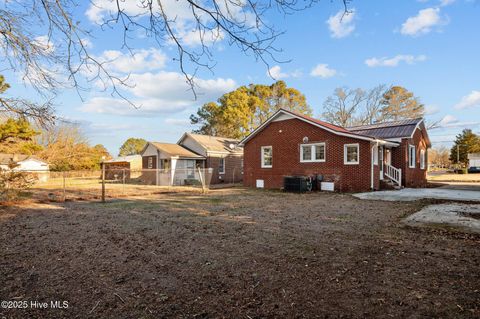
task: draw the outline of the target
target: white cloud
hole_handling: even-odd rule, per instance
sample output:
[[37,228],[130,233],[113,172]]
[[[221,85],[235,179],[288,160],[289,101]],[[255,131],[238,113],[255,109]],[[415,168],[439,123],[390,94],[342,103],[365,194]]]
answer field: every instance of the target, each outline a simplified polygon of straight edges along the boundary
[[469,94],[463,97],[462,98],[460,102],[455,105],[456,110],[457,109],[463,109],[475,107],[480,107],[480,91],[476,91],[474,90]]
[[167,59],[167,56],[161,51],[154,48],[148,49],[136,50],[132,52],[132,54],[114,50],[109,50],[105,51],[97,58],[100,62],[104,62],[106,66],[110,71],[124,73],[137,72],[160,69],[164,67]]
[[165,123],[169,125],[178,126],[186,126],[191,125],[191,124],[189,119],[181,119],[171,118],[167,118],[166,120],[165,118]]
[[34,39],[34,44],[40,47],[43,52],[48,54],[51,53],[52,53],[55,51],[55,47],[53,43],[50,41],[50,37],[46,35],[42,36],[39,36]]
[[398,66],[401,62],[404,62],[411,65],[412,64],[416,64],[414,63],[424,61],[428,58],[424,55],[415,56],[411,55],[397,55],[394,57],[390,58],[386,57],[378,58],[372,58],[365,60],[365,64],[370,67],[394,67]]
[[[187,1],[169,0],[161,0],[162,12],[167,16],[170,21],[176,21],[170,25],[176,38],[184,45],[192,47],[198,46],[203,44],[208,45],[214,42],[219,42],[225,38],[225,33],[219,29],[208,30],[208,28],[215,24],[211,16],[197,9],[196,15],[193,14],[191,6]],[[85,13],[90,21],[97,24],[102,24],[115,17],[118,11],[117,2],[120,7],[120,10],[136,19],[140,19],[150,15],[150,9],[148,6],[151,2],[135,0],[124,1],[108,0],[93,0],[89,7]],[[229,20],[253,29],[257,28],[255,15],[245,1],[241,0],[232,2],[222,1],[218,2],[216,10],[219,10]],[[154,15],[160,15],[160,10],[157,1],[153,1],[151,9]],[[197,28],[197,19],[207,27],[202,34]],[[176,45],[172,38],[167,38],[167,42],[171,45]]]
[[325,78],[329,78],[335,76],[337,73],[337,71],[328,67],[328,64],[318,64],[317,66],[313,68],[310,74],[311,76]]
[[93,48],[93,43],[89,40],[91,39],[85,38],[83,38],[80,40],[82,45],[86,48],[89,49]]
[[400,32],[405,35],[416,36],[424,34],[431,32],[433,28],[446,24],[448,21],[441,17],[440,12],[441,14],[440,8],[425,8],[427,9],[420,10],[416,16],[410,17],[403,23]]
[[270,76],[274,78],[275,79],[279,79],[291,77],[297,78],[301,76],[302,76],[302,72],[300,70],[296,70],[290,73],[288,73],[282,72],[281,67],[277,65],[275,65],[268,70],[270,71],[267,71],[266,75],[270,77]]
[[213,79],[209,79],[195,78],[197,99],[195,100],[189,86],[186,82],[183,74],[175,72],[170,72],[160,71],[156,73],[149,72],[141,74],[135,73],[130,75],[129,80],[130,87],[126,88],[129,98],[140,109],[136,109],[124,99],[105,97],[95,97],[85,103],[80,109],[85,112],[94,113],[123,115],[144,117],[161,114],[175,113],[183,111],[190,107],[200,105],[208,101],[216,100],[220,96],[225,93],[233,90],[237,85],[233,79],[225,79],[221,78]]
[[440,6],[447,6],[452,4],[457,0],[441,0],[440,2]]
[[353,9],[350,13],[345,14],[344,10],[340,10],[336,15],[330,17],[326,22],[328,26],[331,33],[331,37],[336,38],[342,38],[347,36],[351,34],[355,29],[355,21],[356,13]]
[[440,109],[438,106],[434,105],[426,105],[425,108],[425,115],[432,115],[437,113],[441,110]]
[[439,123],[438,127],[441,128],[470,128],[475,127],[480,125],[480,121],[462,121],[458,120],[455,116],[451,115],[445,115]]

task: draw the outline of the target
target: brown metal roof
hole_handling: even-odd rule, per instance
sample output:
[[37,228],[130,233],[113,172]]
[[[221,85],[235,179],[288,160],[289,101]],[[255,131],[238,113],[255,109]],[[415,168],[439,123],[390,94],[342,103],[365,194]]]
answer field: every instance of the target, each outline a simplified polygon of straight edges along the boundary
[[[188,137],[189,136],[202,146],[208,151],[213,152],[230,152],[228,153],[234,152],[234,153],[238,152],[242,152],[242,148],[238,146],[239,140],[231,138],[222,137],[205,135],[191,133],[187,133]],[[231,148],[232,144],[234,147],[233,149]]]
[[420,117],[416,119],[410,119],[366,125],[350,127],[347,129],[350,131],[359,134],[371,136],[382,139],[395,138],[399,138],[410,137],[415,130],[417,126],[422,120]]
[[177,144],[168,143],[150,142],[153,145],[159,150],[173,157],[178,156],[178,157],[189,158],[204,158],[204,157],[193,152]]

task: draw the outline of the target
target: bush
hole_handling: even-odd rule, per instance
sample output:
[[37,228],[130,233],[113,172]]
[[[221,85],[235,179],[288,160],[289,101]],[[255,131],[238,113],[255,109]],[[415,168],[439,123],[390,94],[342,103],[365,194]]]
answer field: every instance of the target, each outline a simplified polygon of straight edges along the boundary
[[468,169],[466,168],[461,168],[459,169],[455,169],[455,173],[458,174],[468,174]]
[[18,171],[14,171],[10,170],[0,169],[0,200],[12,200],[16,198],[21,194],[22,190],[26,189],[34,184],[36,178],[32,174]]

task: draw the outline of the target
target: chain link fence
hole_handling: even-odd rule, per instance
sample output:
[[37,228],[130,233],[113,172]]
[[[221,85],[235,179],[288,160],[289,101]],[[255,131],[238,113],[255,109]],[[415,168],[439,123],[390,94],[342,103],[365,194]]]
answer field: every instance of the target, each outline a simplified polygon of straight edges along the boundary
[[106,200],[114,198],[137,196],[145,196],[159,193],[188,191],[198,193],[205,193],[211,188],[222,187],[241,182],[241,179],[233,179],[231,183],[212,184],[213,169],[209,168],[179,169],[174,170],[152,169],[139,169],[135,170],[123,168],[111,168],[102,170],[50,172],[46,171],[27,171],[21,172],[29,176],[33,181],[26,190],[15,190],[27,196],[40,200],[55,201],[84,200]]

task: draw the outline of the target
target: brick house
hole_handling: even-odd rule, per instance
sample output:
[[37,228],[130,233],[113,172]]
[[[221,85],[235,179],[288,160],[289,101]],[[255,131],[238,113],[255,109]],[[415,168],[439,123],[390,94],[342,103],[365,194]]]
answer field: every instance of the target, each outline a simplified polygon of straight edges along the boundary
[[239,146],[239,140],[224,137],[212,136],[190,133],[184,133],[184,134],[177,143],[178,144],[195,153],[200,155],[205,158],[205,167],[210,169],[211,173],[211,184],[239,182],[243,181],[243,148]]
[[426,185],[427,153],[430,143],[423,119],[408,120],[347,128],[338,126],[286,110],[281,109],[239,143],[244,147],[244,186],[282,189],[284,176],[309,176],[320,175],[326,187],[331,187],[337,191],[348,192],[356,192],[380,189],[388,181],[398,186],[421,187]]

